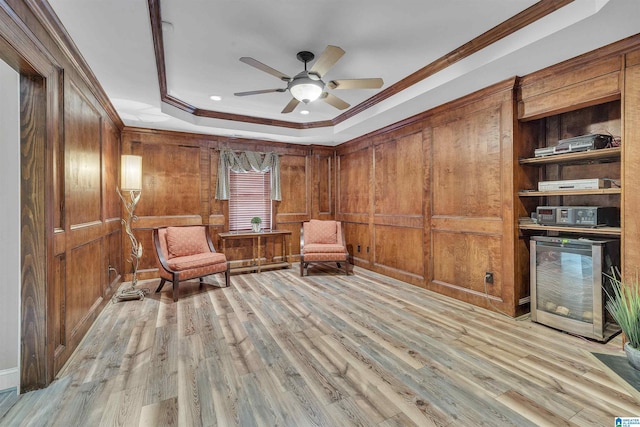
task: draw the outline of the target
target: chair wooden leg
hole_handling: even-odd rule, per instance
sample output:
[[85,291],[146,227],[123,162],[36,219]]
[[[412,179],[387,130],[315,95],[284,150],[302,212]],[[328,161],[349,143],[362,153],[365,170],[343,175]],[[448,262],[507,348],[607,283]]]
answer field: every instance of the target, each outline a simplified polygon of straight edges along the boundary
[[230,285],[230,272],[229,263],[227,266],[227,269],[224,274],[225,274],[225,283],[226,287],[229,287]]
[[176,302],[178,301],[178,292],[179,279],[177,275],[174,275],[173,282],[173,301]]
[[303,277],[304,275],[304,260],[302,256],[301,255],[300,264],[300,276]]
[[199,280],[199,289],[202,289],[204,284],[204,282],[203,277],[200,277]]
[[345,266],[344,264],[345,271],[345,275],[348,276],[349,263],[348,260],[344,262]]
[[166,279],[162,278],[161,277],[161,281],[155,292],[158,293],[160,292],[164,285],[166,281]]

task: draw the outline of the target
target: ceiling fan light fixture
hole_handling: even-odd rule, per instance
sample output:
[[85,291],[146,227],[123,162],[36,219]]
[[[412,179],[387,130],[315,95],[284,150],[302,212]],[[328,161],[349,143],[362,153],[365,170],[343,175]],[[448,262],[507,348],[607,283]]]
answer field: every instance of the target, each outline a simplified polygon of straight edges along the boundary
[[308,77],[302,77],[294,80],[291,84],[289,88],[292,96],[303,103],[308,103],[317,100],[324,90],[324,83],[320,80],[314,80]]
[[329,45],[315,62],[309,70],[307,64],[315,59],[313,52],[305,51],[298,52],[297,59],[304,63],[304,70],[291,77],[265,64],[250,57],[241,57],[240,61],[257,69],[288,83],[286,88],[247,91],[234,93],[235,96],[243,96],[277,92],[290,92],[292,97],[281,113],[288,114],[295,110],[300,102],[307,104],[321,99],[328,104],[340,110],[344,110],[350,107],[350,104],[331,93],[325,91],[325,88],[332,89],[377,89],[383,86],[382,78],[340,79],[325,83],[322,79],[341,57],[345,53],[343,49],[336,46]]

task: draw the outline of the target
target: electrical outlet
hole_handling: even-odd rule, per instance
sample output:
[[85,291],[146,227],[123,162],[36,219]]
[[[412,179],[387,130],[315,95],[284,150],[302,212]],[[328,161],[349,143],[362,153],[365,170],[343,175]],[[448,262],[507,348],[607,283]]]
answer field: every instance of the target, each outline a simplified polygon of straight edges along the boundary
[[487,272],[485,273],[485,277],[484,279],[487,284],[493,284],[494,282],[494,276],[492,272]]
[[357,245],[357,252],[360,253],[361,251],[361,245]]

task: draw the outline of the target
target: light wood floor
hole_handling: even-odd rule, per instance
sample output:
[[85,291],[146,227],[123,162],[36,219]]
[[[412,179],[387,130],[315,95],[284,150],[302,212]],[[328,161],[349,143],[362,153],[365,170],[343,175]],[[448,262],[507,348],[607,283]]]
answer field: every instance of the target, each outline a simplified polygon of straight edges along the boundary
[[[586,351],[621,353],[619,337],[604,345],[565,334],[526,320],[516,321],[358,268],[349,278],[318,270],[301,279],[295,269],[233,276],[231,288],[209,286],[199,291],[197,282],[182,283],[179,303],[172,303],[171,288],[143,300],[108,305],[56,381],[46,389],[22,395],[0,421],[1,426],[118,426],[230,426],[432,426],[520,426],[539,425],[614,426],[614,416],[640,416],[640,404],[607,375]],[[154,287],[157,280],[145,285]]]

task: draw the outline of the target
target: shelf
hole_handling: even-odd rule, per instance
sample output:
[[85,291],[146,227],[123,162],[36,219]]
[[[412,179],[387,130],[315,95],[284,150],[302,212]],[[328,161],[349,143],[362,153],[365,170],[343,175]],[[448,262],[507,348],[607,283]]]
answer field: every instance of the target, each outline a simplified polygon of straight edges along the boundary
[[614,147],[581,152],[561,154],[539,157],[520,159],[519,163],[525,165],[553,164],[554,163],[577,163],[611,159],[619,159],[621,155],[621,147]]
[[547,231],[571,233],[589,235],[598,235],[621,236],[621,227],[597,227],[599,228],[577,227],[549,226],[530,223],[532,224],[520,224],[518,229],[533,231],[542,231],[547,232]]
[[606,188],[604,189],[576,190],[564,190],[542,191],[519,191],[517,196],[524,197],[556,196],[565,196],[588,195],[604,195],[621,194],[621,188]]

